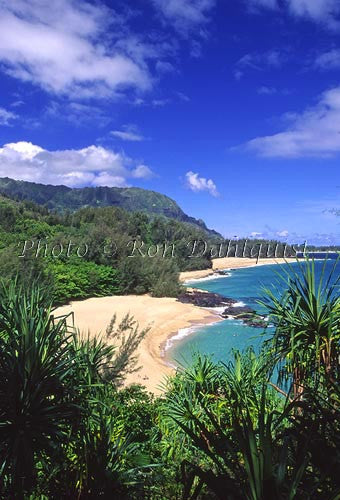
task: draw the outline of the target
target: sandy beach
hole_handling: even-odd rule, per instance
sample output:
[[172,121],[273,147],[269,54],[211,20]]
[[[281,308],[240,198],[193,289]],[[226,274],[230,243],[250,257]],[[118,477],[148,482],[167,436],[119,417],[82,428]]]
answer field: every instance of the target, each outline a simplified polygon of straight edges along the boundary
[[257,266],[277,264],[283,264],[287,262],[296,262],[296,258],[289,258],[285,259],[281,258],[274,259],[276,258],[260,259],[257,264],[256,259],[252,258],[228,257],[223,258],[219,258],[212,261],[213,265],[211,269],[200,270],[194,271],[188,271],[180,273],[180,281],[183,282],[188,281],[194,279],[199,279],[207,277],[213,275],[217,270],[232,269],[236,269],[240,268]]
[[128,376],[125,384],[138,383],[145,385],[147,389],[155,393],[161,393],[159,387],[165,376],[175,372],[170,366],[166,365],[162,356],[162,348],[167,339],[182,329],[197,324],[206,324],[219,321],[220,317],[206,309],[189,304],[184,304],[173,298],[154,298],[147,295],[141,296],[115,296],[89,299],[81,301],[75,301],[65,306],[58,308],[55,312],[56,316],[74,312],[75,324],[80,331],[87,334],[88,330],[93,336],[104,332],[112,317],[116,313],[119,322],[127,313],[131,313],[139,324],[140,328],[150,328],[138,349],[140,370]]
[[[148,390],[157,394],[161,392],[159,386],[166,376],[174,372],[173,368],[166,364],[163,355],[163,350],[166,340],[177,333],[181,329],[197,324],[207,324],[222,320],[219,315],[208,309],[189,304],[182,303],[173,298],[154,298],[147,295],[139,296],[132,295],[128,296],[116,296],[96,298],[73,302],[56,310],[55,315],[67,314],[73,311],[77,328],[84,333],[90,332],[93,336],[103,333],[115,313],[119,322],[128,312],[133,316],[141,328],[150,328],[138,350],[140,370],[128,376],[125,384],[138,383],[145,385]],[[214,259],[213,264],[213,269],[180,273],[181,282],[191,279],[197,279],[209,276],[217,269],[233,269],[253,266],[257,264],[254,259],[236,258],[231,258]],[[262,259],[257,265],[284,263],[284,259]]]

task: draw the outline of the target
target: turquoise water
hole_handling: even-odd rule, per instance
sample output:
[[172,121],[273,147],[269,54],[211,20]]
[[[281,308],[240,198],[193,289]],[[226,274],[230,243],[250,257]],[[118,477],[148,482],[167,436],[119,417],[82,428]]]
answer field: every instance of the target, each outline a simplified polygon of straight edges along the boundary
[[[193,353],[198,351],[212,355],[216,361],[220,360],[228,361],[231,357],[232,348],[242,350],[252,345],[257,351],[264,338],[262,329],[246,326],[239,320],[224,320],[211,325],[196,327],[179,332],[177,339],[173,337],[173,343],[167,352],[167,357],[177,364],[189,363],[192,358]],[[264,312],[256,302],[263,297],[263,288],[268,287],[274,289],[276,294],[283,290],[283,285],[276,273],[289,269],[289,265],[285,264],[283,266],[273,265],[257,266],[229,271],[229,276],[190,282],[190,286],[202,289],[236,299],[241,302],[252,307],[260,312]],[[324,263],[324,261],[315,261],[316,274],[320,276]],[[327,261],[325,275],[328,276],[335,262]],[[299,272],[299,264],[295,263],[291,265],[295,272]],[[336,268],[335,276],[339,275],[340,269],[340,263]],[[267,328],[266,334],[273,333],[273,328]]]

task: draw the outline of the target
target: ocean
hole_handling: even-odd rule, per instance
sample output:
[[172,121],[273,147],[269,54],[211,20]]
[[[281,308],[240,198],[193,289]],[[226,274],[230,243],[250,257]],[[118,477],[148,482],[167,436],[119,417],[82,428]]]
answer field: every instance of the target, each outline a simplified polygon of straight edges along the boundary
[[[231,359],[233,349],[243,350],[248,347],[253,346],[257,351],[264,339],[264,333],[262,328],[256,328],[244,325],[241,321],[233,319],[226,319],[210,325],[200,325],[180,330],[176,336],[169,340],[167,344],[166,357],[171,364],[178,365],[184,365],[189,364],[195,351],[211,355],[215,361],[221,360],[226,362]],[[263,288],[270,288],[279,294],[285,289],[277,274],[290,269],[288,264],[281,265],[268,265],[229,270],[227,276],[212,277],[186,282],[189,286],[220,294],[234,299],[243,304],[248,305],[259,312],[266,313],[256,302],[264,296]],[[325,276],[328,276],[336,261],[329,259],[326,263]],[[316,275],[320,275],[325,261],[315,260]],[[336,263],[336,271],[334,275],[334,279],[340,274],[340,263]],[[291,265],[295,272],[299,272],[300,266],[297,262]],[[273,333],[273,328],[268,326],[265,336]]]

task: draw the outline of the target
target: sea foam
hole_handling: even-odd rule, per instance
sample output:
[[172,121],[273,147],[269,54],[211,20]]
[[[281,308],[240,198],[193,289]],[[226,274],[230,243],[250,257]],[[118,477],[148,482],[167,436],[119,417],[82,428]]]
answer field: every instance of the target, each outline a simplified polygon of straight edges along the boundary
[[209,281],[218,279],[223,278],[229,277],[231,275],[228,273],[224,274],[220,274],[217,273],[201,278],[194,278],[184,282],[183,284],[186,286],[187,285],[191,285],[189,284],[195,283]]
[[246,305],[243,301],[239,301],[233,304],[232,303],[232,307],[245,307]]
[[169,350],[173,345],[175,342],[179,341],[184,338],[193,333],[200,327],[204,325],[194,325],[196,326],[192,326],[184,328],[178,330],[177,334],[174,335],[167,339],[165,343],[164,350],[165,351]]

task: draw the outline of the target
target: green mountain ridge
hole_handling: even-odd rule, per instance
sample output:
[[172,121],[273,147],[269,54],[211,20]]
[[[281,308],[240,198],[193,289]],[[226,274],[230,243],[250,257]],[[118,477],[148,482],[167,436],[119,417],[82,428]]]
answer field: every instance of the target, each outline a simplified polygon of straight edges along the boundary
[[25,181],[19,181],[6,177],[0,179],[0,193],[18,200],[29,200],[39,204],[44,205],[49,209],[62,213],[66,211],[72,212],[85,207],[103,207],[112,206],[119,207],[131,212],[137,211],[146,213],[150,215],[161,215],[165,217],[192,224],[204,230],[209,234],[216,236],[222,236],[217,232],[208,228],[203,221],[187,215],[174,200],[163,194],[153,191],[135,187],[124,188],[112,187],[95,187],[73,188],[62,185],[54,186]]

